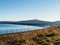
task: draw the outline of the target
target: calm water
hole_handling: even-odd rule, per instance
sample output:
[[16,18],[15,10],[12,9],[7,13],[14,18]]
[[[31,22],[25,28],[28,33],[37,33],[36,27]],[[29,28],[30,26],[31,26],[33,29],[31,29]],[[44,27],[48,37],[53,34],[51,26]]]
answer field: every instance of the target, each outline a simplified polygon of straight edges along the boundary
[[4,34],[13,33],[20,32],[29,31],[37,29],[43,29],[44,27],[32,26],[23,25],[19,25],[7,24],[0,24],[0,34]]

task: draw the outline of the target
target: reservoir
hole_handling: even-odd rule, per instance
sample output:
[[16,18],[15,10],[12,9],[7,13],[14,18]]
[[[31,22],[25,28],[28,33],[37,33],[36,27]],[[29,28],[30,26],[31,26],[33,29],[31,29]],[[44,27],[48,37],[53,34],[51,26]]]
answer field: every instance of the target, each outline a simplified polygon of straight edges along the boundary
[[8,24],[0,24],[0,34],[6,34],[11,33],[22,32],[35,30],[40,29],[46,28],[44,27],[35,26],[25,25],[20,25]]

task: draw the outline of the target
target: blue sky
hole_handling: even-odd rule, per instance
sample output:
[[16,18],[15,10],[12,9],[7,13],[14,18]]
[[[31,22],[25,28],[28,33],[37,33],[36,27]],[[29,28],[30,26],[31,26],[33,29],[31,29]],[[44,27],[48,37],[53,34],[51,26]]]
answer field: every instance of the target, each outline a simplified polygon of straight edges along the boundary
[[60,0],[0,0],[0,21],[16,21],[25,20],[36,19],[50,21],[55,21],[60,20]]

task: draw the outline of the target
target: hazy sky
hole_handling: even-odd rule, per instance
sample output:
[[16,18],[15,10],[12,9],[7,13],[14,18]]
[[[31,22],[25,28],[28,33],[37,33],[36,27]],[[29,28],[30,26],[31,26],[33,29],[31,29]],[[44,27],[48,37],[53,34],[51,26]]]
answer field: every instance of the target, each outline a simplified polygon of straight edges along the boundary
[[37,19],[42,20],[53,21],[60,20],[60,0],[0,0],[0,21],[13,21],[24,20]]

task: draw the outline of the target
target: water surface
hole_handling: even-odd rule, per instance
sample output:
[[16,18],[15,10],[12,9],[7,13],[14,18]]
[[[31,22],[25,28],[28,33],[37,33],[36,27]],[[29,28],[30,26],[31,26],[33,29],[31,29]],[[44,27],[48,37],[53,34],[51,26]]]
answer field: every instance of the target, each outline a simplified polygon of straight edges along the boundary
[[33,26],[25,25],[19,25],[7,24],[0,24],[0,34],[4,34],[13,33],[19,32],[30,31],[39,29],[43,29],[44,27]]

